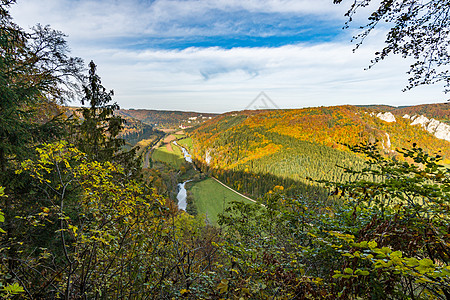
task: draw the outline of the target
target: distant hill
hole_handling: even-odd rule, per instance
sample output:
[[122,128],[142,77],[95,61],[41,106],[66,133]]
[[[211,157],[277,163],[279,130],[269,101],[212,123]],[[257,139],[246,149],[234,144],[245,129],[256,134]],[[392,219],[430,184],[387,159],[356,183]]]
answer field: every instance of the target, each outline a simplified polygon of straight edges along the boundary
[[[413,141],[430,153],[440,152],[446,162],[450,162],[450,142],[436,137],[420,124],[412,125],[413,120],[403,117],[404,113],[427,113],[445,120],[447,106],[445,104],[403,108],[394,108],[387,111],[386,107],[371,107],[345,106],[325,107],[285,110],[231,112],[207,121],[189,133],[193,140],[193,151],[197,162],[239,190],[239,185],[245,186],[245,181],[260,174],[269,174],[283,178],[288,178],[307,183],[306,177],[317,179],[338,180],[352,179],[344,176],[341,168],[336,166],[360,168],[363,163],[363,158],[350,152],[344,144],[352,145],[378,141],[381,151],[388,156],[397,156],[396,148],[411,148]],[[444,129],[447,124],[436,122]],[[450,139],[450,126],[447,133]]]
[[144,109],[122,109],[118,111],[117,110],[117,114],[125,117],[130,117],[141,121],[153,127],[162,128],[184,128],[194,126],[202,123],[207,120],[211,119],[218,114],[192,112],[176,111],[148,110]]
[[414,106],[404,106],[398,107],[383,105],[375,105],[359,106],[379,111],[390,112],[397,116],[403,116],[407,114],[411,116],[418,115],[423,115],[429,118],[433,118],[440,121],[445,123],[450,124],[450,102],[446,102],[444,103],[430,104],[426,104]]
[[[120,133],[119,132],[119,137],[124,138],[129,145],[132,146],[144,139],[148,139],[153,138],[162,134],[158,130],[147,124],[139,120],[128,115],[122,115],[121,115],[125,121],[124,127]],[[63,106],[59,108],[68,118],[72,115],[77,118],[83,119],[82,118],[81,114],[77,112],[78,107],[69,107]]]
[[405,107],[400,107],[393,111],[394,114],[401,115],[407,114],[411,116],[418,115],[423,115],[429,118],[433,118],[440,121],[450,124],[450,102],[446,102],[446,103],[422,105]]

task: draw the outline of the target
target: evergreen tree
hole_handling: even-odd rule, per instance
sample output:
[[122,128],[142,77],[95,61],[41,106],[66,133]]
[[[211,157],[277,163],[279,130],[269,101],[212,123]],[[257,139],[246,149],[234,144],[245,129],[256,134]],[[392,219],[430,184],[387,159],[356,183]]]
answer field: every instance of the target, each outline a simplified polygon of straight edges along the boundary
[[83,86],[84,96],[82,99],[82,105],[88,104],[88,107],[83,107],[78,110],[83,120],[77,127],[76,143],[79,149],[87,155],[90,160],[94,160],[102,162],[107,161],[113,161],[122,165],[125,169],[129,171],[129,175],[136,175],[140,169],[140,161],[136,156],[136,148],[129,151],[124,151],[122,147],[125,145],[125,139],[117,137],[123,128],[125,121],[122,117],[114,115],[114,111],[121,109],[116,102],[111,103],[114,94],[113,90],[107,91],[101,82],[101,78],[96,73],[96,65],[92,60],[89,65],[89,70],[88,83]]
[[58,114],[49,114],[47,119],[40,119],[35,115],[42,107],[51,108],[55,102],[63,103],[76,92],[77,83],[73,79],[81,79],[82,59],[69,57],[64,34],[49,27],[36,26],[31,33],[27,33],[13,22],[8,11],[9,5],[16,1],[0,1],[0,8],[0,144],[0,168],[4,176],[10,163],[27,156],[31,147],[38,143],[53,137],[58,133],[54,125],[58,123],[54,117]]
[[82,104],[88,104],[88,107],[83,107],[78,110],[81,113],[83,120],[79,127],[78,147],[83,152],[90,156],[91,160],[105,161],[110,160],[120,149],[125,143],[123,139],[117,137],[124,124],[125,120],[119,116],[114,116],[114,111],[119,109],[119,105],[115,102],[111,104],[112,98],[114,94],[113,90],[107,91],[101,83],[101,79],[96,73],[96,65],[92,60],[89,65],[89,69],[88,84],[83,86],[84,96],[82,99]]

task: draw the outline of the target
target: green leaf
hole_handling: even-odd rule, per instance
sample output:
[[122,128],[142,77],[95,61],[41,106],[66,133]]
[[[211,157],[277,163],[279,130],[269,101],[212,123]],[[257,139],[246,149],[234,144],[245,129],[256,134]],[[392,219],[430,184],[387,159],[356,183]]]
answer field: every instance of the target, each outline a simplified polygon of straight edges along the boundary
[[357,269],[355,272],[356,275],[359,275],[366,276],[370,274],[370,272],[366,270]]
[[400,251],[396,251],[394,252],[393,252],[389,255],[392,257],[396,257],[401,258],[402,256],[402,252]]
[[369,248],[373,249],[373,248],[377,247],[378,243],[377,245],[377,242],[373,241],[372,241],[368,242],[368,244]]
[[10,294],[18,294],[24,292],[23,286],[22,288],[18,283],[14,283],[14,284],[6,286],[3,290]]
[[407,258],[403,259],[406,261],[406,266],[410,267],[414,267],[419,265],[419,262],[417,258]]
[[425,267],[430,267],[434,266],[434,264],[432,260],[427,258],[423,259],[419,261],[419,265]]
[[388,247],[382,247],[381,250],[382,253],[387,254],[391,253],[393,251]]

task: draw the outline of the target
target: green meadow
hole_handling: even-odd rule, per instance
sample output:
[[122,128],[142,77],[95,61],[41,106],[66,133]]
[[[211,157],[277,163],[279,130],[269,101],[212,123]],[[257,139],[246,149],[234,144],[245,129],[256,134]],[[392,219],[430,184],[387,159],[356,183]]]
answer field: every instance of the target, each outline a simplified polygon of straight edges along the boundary
[[165,144],[160,147],[154,150],[152,154],[152,160],[157,161],[163,162],[177,169],[179,169],[182,164],[185,160],[182,152],[180,148],[172,144],[171,147],[172,151],[168,150]]
[[188,138],[181,139],[176,142],[185,148],[189,151],[192,149],[192,139],[188,137]]
[[211,178],[191,184],[188,184],[187,188],[192,193],[198,214],[205,215],[212,224],[217,224],[218,214],[223,212],[228,207],[232,201],[242,201],[247,203],[251,203],[249,200],[244,198],[223,186]]

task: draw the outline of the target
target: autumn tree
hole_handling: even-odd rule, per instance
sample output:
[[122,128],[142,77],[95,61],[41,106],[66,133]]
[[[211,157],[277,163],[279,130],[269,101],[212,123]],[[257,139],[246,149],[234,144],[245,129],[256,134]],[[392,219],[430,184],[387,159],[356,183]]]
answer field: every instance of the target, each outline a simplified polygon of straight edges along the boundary
[[[405,58],[410,57],[415,60],[408,72],[410,76],[408,85],[405,90],[421,85],[444,82],[444,93],[450,92],[450,77],[448,67],[450,63],[450,55],[449,51],[450,41],[449,37],[450,29],[450,0],[432,0],[428,1],[410,0],[384,0],[379,3],[371,0],[355,0],[346,13],[348,18],[347,27],[353,20],[356,13],[371,5],[378,7],[371,14],[366,25],[360,27],[362,31],[353,38],[357,41],[357,49],[375,28],[382,28],[386,25],[389,29],[386,36],[385,45],[381,50],[375,53],[375,57],[372,61],[372,66],[391,55],[400,55]],[[343,0],[334,0],[334,4],[340,4]]]
[[[5,246],[2,259],[7,262],[6,267],[10,282],[18,279],[13,275],[16,269],[18,259],[17,245],[14,241],[17,236],[22,234],[16,216],[24,215],[37,205],[30,205],[31,200],[36,201],[36,191],[22,175],[15,174],[18,164],[25,159],[34,156],[33,148],[40,143],[58,138],[63,131],[62,124],[58,119],[55,105],[66,101],[76,92],[77,80],[81,79],[82,60],[70,57],[64,34],[49,27],[37,25],[30,32],[26,32],[13,22],[8,10],[15,1],[1,0],[0,5],[0,169],[0,185],[4,186],[6,195],[1,202],[1,208],[5,215],[5,225],[6,233],[1,238],[1,244]],[[50,108],[56,113],[48,113],[45,118],[37,114]]]
[[2,173],[6,171],[9,162],[27,152],[27,148],[38,140],[45,139],[45,134],[49,133],[49,120],[39,120],[35,113],[39,106],[65,102],[77,91],[77,79],[81,79],[82,62],[80,58],[70,57],[64,34],[49,27],[38,25],[33,28],[31,33],[27,33],[13,22],[8,11],[9,5],[15,2],[2,0],[0,4],[0,91],[0,162]]

